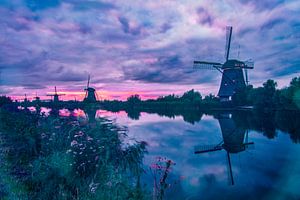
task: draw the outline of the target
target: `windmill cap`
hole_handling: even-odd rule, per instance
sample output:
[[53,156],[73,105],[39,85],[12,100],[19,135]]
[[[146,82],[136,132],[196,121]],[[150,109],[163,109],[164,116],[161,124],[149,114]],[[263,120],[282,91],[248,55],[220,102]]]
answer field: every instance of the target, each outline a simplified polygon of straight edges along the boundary
[[228,68],[234,68],[239,67],[244,68],[246,66],[244,62],[237,60],[229,60],[225,62],[222,67],[223,69]]
[[86,88],[83,90],[91,92],[95,91],[95,89],[91,87],[87,87],[89,88]]

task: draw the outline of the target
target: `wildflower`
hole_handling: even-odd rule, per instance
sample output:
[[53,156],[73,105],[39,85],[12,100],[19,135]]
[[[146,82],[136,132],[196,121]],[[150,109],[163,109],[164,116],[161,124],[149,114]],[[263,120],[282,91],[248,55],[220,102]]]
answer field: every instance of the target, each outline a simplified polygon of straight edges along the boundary
[[78,144],[79,143],[75,140],[74,139],[71,143],[71,145],[72,147]]
[[89,184],[89,188],[92,193],[94,193],[96,190],[99,184],[100,183],[94,183],[93,181]]
[[69,149],[65,152],[68,153],[73,152],[71,151],[73,150]]
[[81,137],[85,134],[81,131],[78,131],[74,136],[75,137]]
[[94,139],[89,136],[87,136],[87,140],[90,141]]

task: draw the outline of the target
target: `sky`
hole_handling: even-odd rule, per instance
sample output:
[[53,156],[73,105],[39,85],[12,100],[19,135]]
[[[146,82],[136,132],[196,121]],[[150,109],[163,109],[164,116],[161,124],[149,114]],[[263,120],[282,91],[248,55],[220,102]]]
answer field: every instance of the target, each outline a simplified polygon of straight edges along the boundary
[[88,73],[91,75],[91,86],[96,88],[99,99],[124,99],[133,94],[138,94],[144,99],[153,98],[174,93],[179,95],[188,90],[193,89],[198,90],[202,95],[217,94],[222,75],[218,71],[193,69],[193,60],[205,60],[219,62],[224,62],[226,26],[233,26],[233,35],[230,54],[230,58],[245,61],[250,59],[254,61],[254,69],[249,72],[249,82],[255,86],[259,86],[268,79],[275,79],[280,87],[287,86],[293,77],[299,76],[300,66],[300,1],[284,0],[219,0],[211,1],[189,0],[163,0],[157,1],[151,0],[116,0],[112,1],[88,0],[0,0],[0,95],[6,95],[22,99],[25,93],[29,96],[38,95],[45,99],[50,98],[45,95],[54,91],[55,85],[61,93],[67,94],[62,99],[82,99],[87,82]]

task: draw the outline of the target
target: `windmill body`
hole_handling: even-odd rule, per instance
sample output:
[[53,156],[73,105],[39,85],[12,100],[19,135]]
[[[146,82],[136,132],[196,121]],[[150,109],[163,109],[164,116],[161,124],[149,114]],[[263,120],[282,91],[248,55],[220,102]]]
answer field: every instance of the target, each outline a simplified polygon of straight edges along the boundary
[[248,143],[245,139],[246,130],[237,126],[233,119],[231,118],[229,114],[225,114],[218,117],[220,118],[218,119],[222,134],[223,140],[223,148],[229,153],[237,153],[241,152],[245,150]]
[[221,83],[218,94],[221,100],[230,100],[230,99],[238,89],[242,88],[246,86],[245,80],[243,74],[243,68],[240,66],[246,65],[242,62],[237,60],[227,60],[222,67],[223,73]]
[[[221,73],[222,74],[222,78],[219,90],[218,95],[221,101],[229,101],[238,89],[245,87],[248,82],[247,69],[253,69],[253,62],[246,62],[234,59],[229,59],[229,55],[231,39],[232,31],[232,27],[228,27],[227,31],[226,50],[225,55],[226,59],[225,63],[210,62],[204,61],[194,61],[194,68],[201,69],[215,69]],[[245,72],[245,79],[244,76],[244,70]]]
[[248,142],[248,132],[244,129],[237,126],[235,122],[231,117],[231,115],[227,113],[228,114],[219,114],[218,119],[220,126],[222,134],[223,141],[216,145],[203,145],[195,147],[195,154],[200,154],[210,152],[219,151],[224,149],[226,151],[227,155],[226,159],[227,159],[229,174],[229,180],[231,185],[234,185],[234,181],[231,163],[231,159],[230,154],[237,154],[237,153],[245,151],[249,146],[255,144],[252,142]]
[[96,98],[95,91],[97,91],[93,88],[89,87],[85,89],[86,93],[86,96],[84,100],[86,102],[96,102]]
[[58,95],[57,90],[55,85],[55,90],[54,94],[47,94],[47,96],[52,96],[53,97],[53,101],[54,103],[58,103],[59,101],[59,96],[62,96],[66,94],[59,94]]

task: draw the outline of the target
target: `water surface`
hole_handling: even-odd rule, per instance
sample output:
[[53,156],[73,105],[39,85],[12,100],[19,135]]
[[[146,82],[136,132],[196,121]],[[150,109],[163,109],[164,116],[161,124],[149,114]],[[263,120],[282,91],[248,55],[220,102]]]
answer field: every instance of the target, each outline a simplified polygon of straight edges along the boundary
[[[300,149],[299,117],[291,113],[285,113],[217,112],[208,114],[200,113],[162,113],[128,112],[122,111],[113,113],[109,111],[88,109],[84,111],[79,109],[71,110],[64,109],[56,110],[41,108],[44,118],[39,124],[45,122],[44,132],[39,132],[33,137],[24,136],[21,129],[18,140],[7,140],[10,136],[3,136],[3,141],[15,141],[13,152],[1,157],[7,159],[8,166],[12,166],[21,160],[21,169],[7,168],[9,172],[0,171],[0,197],[21,190],[20,182],[25,186],[24,193],[31,190],[30,197],[44,197],[61,192],[64,197],[64,192],[72,198],[79,198],[81,193],[87,192],[86,198],[93,199],[100,199],[109,196],[113,199],[128,199],[128,192],[132,199],[164,199],[180,200],[185,199],[300,199],[300,193],[298,189],[300,184],[300,161],[299,157]],[[106,122],[115,124],[96,128],[97,121]],[[38,186],[48,187],[49,194],[42,189],[37,191],[33,188]],[[73,127],[73,121],[63,121],[68,118],[76,119],[79,123]],[[123,193],[114,192],[116,186],[127,185],[120,189]],[[38,145],[38,152],[32,152],[29,147]],[[143,150],[143,146],[134,146],[138,144],[144,144],[143,140],[146,144],[146,154]],[[59,117],[65,125],[56,124]],[[37,163],[41,163],[49,168],[40,168]],[[54,116],[53,121],[49,125],[47,119]],[[36,109],[32,107],[29,111],[35,113]],[[117,136],[115,130],[124,133]],[[15,180],[17,184],[13,185],[11,179]],[[79,184],[72,184],[73,179]],[[10,145],[3,143],[5,148]],[[108,194],[102,195],[106,190]],[[75,133],[72,129],[78,129]],[[143,158],[141,164],[139,158]],[[106,173],[103,179],[102,173]],[[105,131],[100,130],[110,128]],[[49,184],[50,180],[54,183]]]
[[[203,115],[200,121],[192,123],[184,121],[183,116],[178,116],[171,118],[160,116],[156,114],[140,113],[138,120],[129,118],[125,112],[114,113],[98,110],[96,117],[107,117],[116,121],[117,123],[128,127],[128,134],[130,138],[146,141],[148,145],[147,149],[148,153],[145,157],[144,162],[145,166],[150,166],[159,157],[165,157],[172,160],[176,163],[169,174],[168,181],[171,185],[166,192],[165,199],[278,199],[300,199],[300,193],[298,189],[300,185],[300,161],[299,157],[300,149],[300,145],[296,143],[291,139],[291,135],[275,128],[273,135],[268,135],[268,129],[265,128],[266,133],[240,127],[238,123],[234,120],[232,114],[226,113],[216,117],[208,115]],[[216,146],[224,141],[228,143],[226,148],[221,150],[198,154],[194,153],[205,145]],[[239,145],[246,142],[254,144],[246,145],[245,149],[239,149]],[[146,173],[145,178],[146,182],[150,183],[151,176]],[[230,173],[228,154],[229,154],[232,173]],[[232,136],[229,132],[235,132]]]

